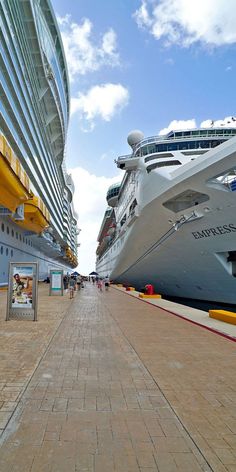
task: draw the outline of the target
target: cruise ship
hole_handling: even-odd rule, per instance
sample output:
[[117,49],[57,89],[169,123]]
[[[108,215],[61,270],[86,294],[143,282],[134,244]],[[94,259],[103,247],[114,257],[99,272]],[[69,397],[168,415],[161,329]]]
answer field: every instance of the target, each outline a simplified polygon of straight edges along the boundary
[[1,0],[0,5],[0,178],[0,286],[7,284],[9,262],[39,262],[39,280],[45,279],[49,274],[50,269],[58,268],[70,274],[77,265],[77,216],[73,206],[73,182],[65,167],[65,147],[69,114],[69,85],[67,68],[60,34],[55,16],[49,0],[31,0],[17,1]]
[[107,197],[108,207],[104,216],[98,238],[96,270],[102,276],[109,275],[113,281],[129,285],[141,290],[147,284],[153,284],[155,292],[170,296],[212,301],[236,305],[236,135],[235,120],[233,116],[228,127],[223,126],[179,131],[171,131],[165,135],[155,136],[145,139],[141,131],[132,131],[128,137],[128,142],[132,149],[131,154],[118,157],[115,164],[124,171],[122,182],[108,188]]

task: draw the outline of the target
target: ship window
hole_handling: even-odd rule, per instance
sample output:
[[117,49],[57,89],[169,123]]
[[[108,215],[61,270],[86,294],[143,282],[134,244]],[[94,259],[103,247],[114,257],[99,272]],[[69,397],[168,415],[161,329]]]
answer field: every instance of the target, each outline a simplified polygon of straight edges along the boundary
[[170,160],[172,161],[167,161],[157,162],[148,166],[147,167],[146,169],[149,174],[153,169],[162,167],[178,165],[181,165],[181,162],[177,160]]
[[23,244],[25,240],[23,236]]
[[3,254],[3,246],[1,246],[1,254]]
[[8,252],[9,252],[8,248],[6,248],[6,256],[8,256]]
[[9,227],[7,226],[6,230],[7,228],[7,234],[9,234]]
[[168,144],[167,146],[167,150],[170,151],[174,151],[178,149],[178,145],[175,143],[171,144]]
[[148,154],[151,154],[156,152],[157,148],[155,144],[151,144],[153,145],[149,145],[147,146],[148,150]]
[[143,146],[141,150],[142,152],[142,156],[144,156],[148,154],[148,148],[149,147],[145,146],[144,147]]
[[25,242],[27,245],[27,239],[26,237]]
[[146,164],[149,161],[154,159],[174,157],[175,156],[171,153],[159,153],[158,155],[146,157],[144,161],[145,161]]
[[12,232],[11,233],[13,238],[14,236],[14,230],[12,228]]
[[20,242],[22,239],[22,237],[20,233],[19,236]]
[[186,156],[197,155],[201,155],[207,153],[205,152],[209,152],[206,150],[202,150],[198,149],[200,150],[184,151],[180,154],[182,154]]
[[122,218],[120,223],[121,227],[123,226],[126,221],[126,213]]
[[134,199],[129,208],[129,215],[133,216],[132,215],[134,214],[135,208],[137,205],[137,201],[138,200]]
[[2,223],[1,228],[4,233],[5,226],[4,228],[4,223]]
[[16,232],[16,239],[18,239],[18,232]]
[[163,203],[163,206],[176,213],[183,210],[187,209],[200,204],[209,200],[209,196],[206,194],[201,193],[197,192],[194,190],[189,189],[182,193],[177,195],[173,198]]
[[13,257],[13,250],[11,250],[11,257]]

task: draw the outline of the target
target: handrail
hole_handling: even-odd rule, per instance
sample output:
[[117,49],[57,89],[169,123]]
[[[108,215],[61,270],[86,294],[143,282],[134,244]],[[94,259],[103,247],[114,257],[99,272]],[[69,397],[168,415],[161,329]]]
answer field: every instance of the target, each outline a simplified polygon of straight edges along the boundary
[[[134,149],[134,153],[141,147],[146,144],[166,141],[166,142],[182,140],[186,140],[186,141],[198,139],[207,139],[205,138],[214,139],[232,137],[236,134],[236,128],[234,133],[222,133],[210,134],[207,132],[212,131],[211,129],[207,129],[205,134],[203,134],[204,129],[200,129],[198,134],[191,135],[187,136],[178,136],[174,135],[170,136],[166,135],[161,136],[161,135],[152,136],[144,139],[135,145]],[[222,128],[223,132],[224,128]],[[194,130],[192,131],[196,131],[198,130]]]

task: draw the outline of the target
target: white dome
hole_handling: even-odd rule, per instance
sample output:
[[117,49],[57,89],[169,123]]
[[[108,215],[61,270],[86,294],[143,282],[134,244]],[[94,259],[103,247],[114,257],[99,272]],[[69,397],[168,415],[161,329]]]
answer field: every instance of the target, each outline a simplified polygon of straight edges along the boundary
[[133,147],[138,143],[144,138],[144,134],[139,130],[134,130],[130,132],[127,138],[127,141],[130,146]]

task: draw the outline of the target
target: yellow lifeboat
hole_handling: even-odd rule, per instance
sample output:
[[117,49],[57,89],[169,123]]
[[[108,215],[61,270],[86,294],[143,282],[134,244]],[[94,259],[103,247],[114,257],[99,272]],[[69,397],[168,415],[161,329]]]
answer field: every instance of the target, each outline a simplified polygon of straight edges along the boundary
[[16,223],[23,228],[36,233],[40,233],[48,227],[50,222],[50,217],[49,212],[46,207],[41,198],[34,195],[33,198],[24,204],[24,220],[20,221],[17,220]]
[[68,245],[65,249],[65,255],[67,260],[70,264],[73,267],[77,267],[78,263],[77,257],[75,255],[72,250]]
[[12,149],[8,144],[4,136],[0,134],[0,205],[8,208],[11,212],[15,213],[17,207],[28,201],[31,197],[30,187],[30,183],[29,178],[21,165],[19,159],[15,155]]

